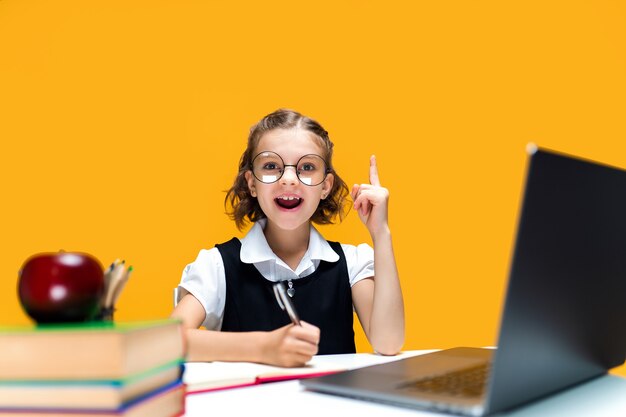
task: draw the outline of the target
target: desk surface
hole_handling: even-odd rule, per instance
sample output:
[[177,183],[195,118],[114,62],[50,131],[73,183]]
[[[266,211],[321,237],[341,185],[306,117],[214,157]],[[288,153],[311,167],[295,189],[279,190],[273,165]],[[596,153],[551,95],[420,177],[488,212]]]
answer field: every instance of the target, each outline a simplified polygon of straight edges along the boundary
[[[442,414],[390,406],[313,392],[305,390],[296,380],[205,393],[188,395],[186,399],[186,417],[205,416],[214,411],[228,411],[228,415],[284,415],[289,414],[300,417],[320,417],[330,412],[334,415],[357,416],[442,416]],[[513,417],[546,417],[557,416],[580,417],[622,417],[626,415],[626,378],[612,375],[608,375],[576,387],[501,415]],[[315,362],[334,364],[351,369],[429,352],[430,351],[410,351],[394,357],[386,357],[370,354],[338,355],[318,356],[314,358]]]

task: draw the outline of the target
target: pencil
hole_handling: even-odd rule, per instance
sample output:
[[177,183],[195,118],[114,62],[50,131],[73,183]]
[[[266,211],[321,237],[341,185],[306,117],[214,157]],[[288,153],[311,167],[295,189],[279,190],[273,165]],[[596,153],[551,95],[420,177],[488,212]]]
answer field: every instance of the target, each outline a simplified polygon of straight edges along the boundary
[[110,284],[112,273],[116,264],[120,261],[117,259],[113,262],[112,262],[105,272],[104,275],[104,292],[102,297],[100,303],[104,308],[105,304],[106,298]]
[[133,270],[133,266],[130,266],[123,276],[118,282],[116,286],[113,290],[113,299],[110,307],[114,307],[116,304],[119,297],[131,274]]
[[112,273],[108,288],[107,287],[105,302],[104,306],[109,309],[112,305],[113,299],[113,293],[115,288],[118,284],[118,281],[122,279],[125,272],[125,261],[123,261],[117,265],[116,265]]

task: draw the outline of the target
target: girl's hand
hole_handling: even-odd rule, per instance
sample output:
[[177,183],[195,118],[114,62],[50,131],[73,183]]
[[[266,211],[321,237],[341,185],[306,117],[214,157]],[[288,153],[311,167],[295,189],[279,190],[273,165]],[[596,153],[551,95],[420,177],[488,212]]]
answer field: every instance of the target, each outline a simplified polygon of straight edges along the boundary
[[370,165],[369,176],[370,184],[355,184],[352,189],[351,196],[354,202],[354,209],[358,211],[360,219],[367,227],[374,240],[380,233],[388,233],[389,229],[388,224],[388,206],[389,194],[388,190],[380,185],[375,156],[373,154],[370,158]]
[[301,326],[297,326],[290,324],[273,331],[267,333],[268,337],[263,348],[263,358],[262,362],[285,367],[293,367],[304,366],[318,351],[318,346],[320,335],[320,329],[301,320]]

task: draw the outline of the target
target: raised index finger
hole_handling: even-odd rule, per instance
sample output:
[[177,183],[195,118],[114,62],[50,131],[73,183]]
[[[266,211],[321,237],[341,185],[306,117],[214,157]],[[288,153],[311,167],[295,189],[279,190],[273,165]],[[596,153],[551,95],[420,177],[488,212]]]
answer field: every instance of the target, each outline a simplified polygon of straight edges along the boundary
[[370,171],[369,175],[370,179],[370,184],[376,186],[380,186],[380,182],[376,163],[376,158],[373,154],[370,158]]

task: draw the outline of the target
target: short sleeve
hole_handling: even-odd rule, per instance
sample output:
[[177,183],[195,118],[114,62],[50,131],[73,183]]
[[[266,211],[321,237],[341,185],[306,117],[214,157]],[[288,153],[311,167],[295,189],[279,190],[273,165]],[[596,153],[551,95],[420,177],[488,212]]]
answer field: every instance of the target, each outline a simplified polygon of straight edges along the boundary
[[224,311],[226,290],[225,287],[225,276],[223,260],[217,248],[213,248],[209,250],[201,250],[198,255],[195,261],[189,264],[184,268],[179,286],[191,294],[201,303],[205,310],[206,315],[202,326],[209,330],[220,330],[222,323]]
[[374,251],[372,247],[364,243],[357,246],[345,244],[341,244],[346,260],[349,275],[350,285],[352,286],[364,278],[370,278],[374,276]]

